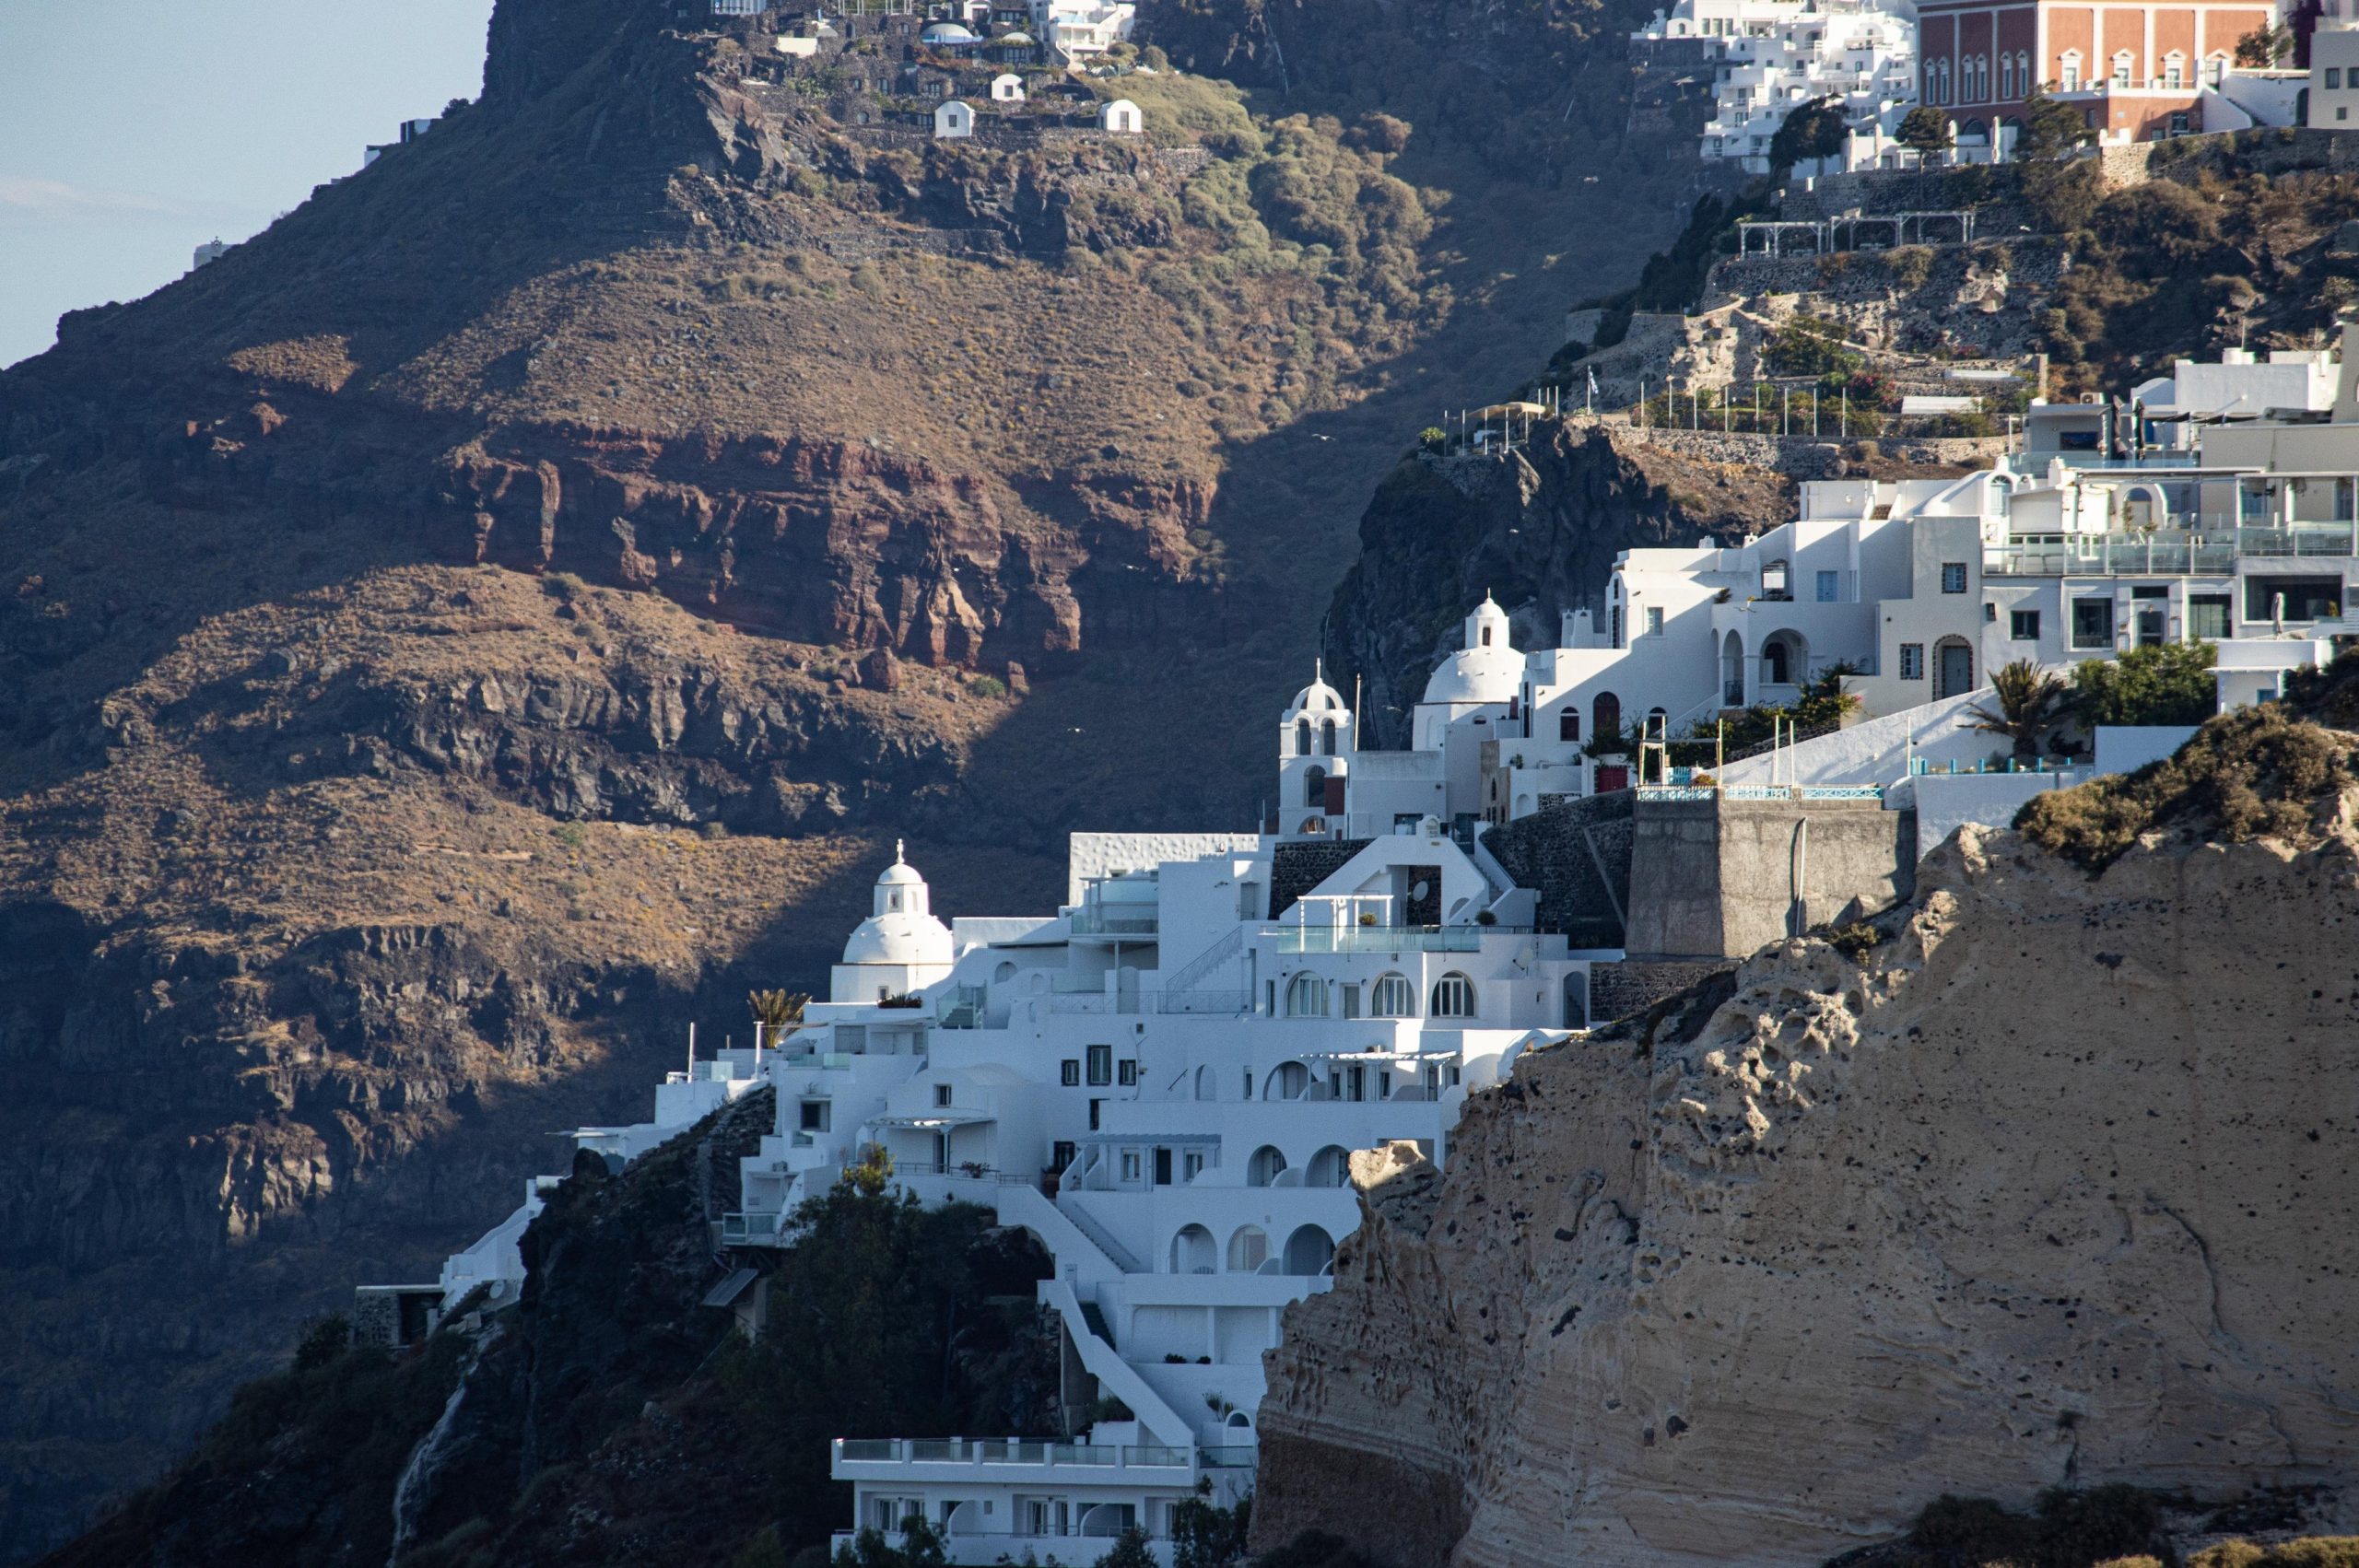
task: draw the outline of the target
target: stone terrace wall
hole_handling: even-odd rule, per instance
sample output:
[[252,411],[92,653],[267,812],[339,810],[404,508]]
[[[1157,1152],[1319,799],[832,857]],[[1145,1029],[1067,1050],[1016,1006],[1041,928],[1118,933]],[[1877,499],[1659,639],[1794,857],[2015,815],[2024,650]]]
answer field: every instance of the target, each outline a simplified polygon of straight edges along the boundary
[[1575,948],[1621,948],[1631,871],[1633,792],[1624,790],[1551,806],[1486,834],[1484,842],[1517,883],[1539,892],[1535,921],[1542,930],[1564,933]]

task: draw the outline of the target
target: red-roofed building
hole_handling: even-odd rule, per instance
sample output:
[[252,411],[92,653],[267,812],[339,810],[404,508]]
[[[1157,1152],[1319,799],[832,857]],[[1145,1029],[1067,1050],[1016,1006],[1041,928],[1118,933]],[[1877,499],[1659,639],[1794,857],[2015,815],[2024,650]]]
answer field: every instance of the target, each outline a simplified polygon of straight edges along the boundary
[[1983,0],[1919,0],[1920,97],[1955,120],[1962,146],[1989,146],[1995,131],[2019,123],[2024,101],[2036,86],[2081,109],[2107,142],[2125,142],[2201,130],[2201,87],[2217,83],[2233,64],[2238,40],[2278,20],[2278,12],[2268,1],[2138,5],[2125,0],[2034,0],[1995,5]]

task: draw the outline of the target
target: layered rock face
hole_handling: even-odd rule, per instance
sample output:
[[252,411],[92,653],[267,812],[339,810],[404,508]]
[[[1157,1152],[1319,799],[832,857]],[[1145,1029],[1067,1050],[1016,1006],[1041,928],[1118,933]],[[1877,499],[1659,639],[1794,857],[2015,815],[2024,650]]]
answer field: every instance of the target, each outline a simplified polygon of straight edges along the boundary
[[1264,1405],[1257,1534],[1273,1543],[1307,1526],[1352,1531],[1401,1564],[1807,1563],[1898,1531],[1943,1492],[2023,1504],[2044,1487],[2124,1481],[2222,1500],[2270,1486],[2347,1487],[2359,1479],[2359,1098],[2347,1060],[2359,1003],[2345,933],[2359,922],[2359,837],[2345,819],[2317,846],[2150,844],[2093,878],[2015,837],[1972,829],[1927,860],[1915,900],[1884,919],[1885,939],[1856,959],[1817,940],[1788,941],[1630,1026],[1524,1058],[1509,1084],[1468,1107],[1447,1174],[1368,1170],[1367,1223],[1337,1258],[1337,1289],[1290,1309]]
[[1523,648],[1556,646],[1562,613],[1587,608],[1602,632],[1605,588],[1622,551],[1747,537],[1791,517],[1793,486],[1767,469],[1683,458],[1575,420],[1535,421],[1529,445],[1504,457],[1411,455],[1387,475],[1360,521],[1363,558],[1337,589],[1326,629],[1327,656],[1333,667],[1366,678],[1365,709],[1380,745],[1406,744],[1409,715],[1437,659],[1457,645],[1465,611],[1488,592],[1517,619],[1516,643]]

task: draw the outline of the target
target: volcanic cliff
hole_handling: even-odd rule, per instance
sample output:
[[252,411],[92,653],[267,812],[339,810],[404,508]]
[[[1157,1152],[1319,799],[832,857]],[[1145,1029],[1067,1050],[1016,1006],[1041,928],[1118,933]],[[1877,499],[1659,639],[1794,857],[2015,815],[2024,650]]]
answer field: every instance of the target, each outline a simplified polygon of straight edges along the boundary
[[2267,1490],[2313,1488],[2318,1522],[2350,1526],[2359,1244],[2359,1104],[2346,1056],[2359,1005],[2345,935],[2359,920],[2359,834],[2342,736],[2269,712],[2217,720],[2180,759],[2148,776],[2051,797],[2014,833],[1969,828],[1923,862],[1914,898],[1866,925],[1780,944],[1627,1024],[1525,1057],[1508,1083],[1469,1105],[1446,1176],[1367,1156],[1365,1224],[1337,1257],[1337,1289],[1290,1308],[1264,1406],[1256,1537],[1276,1543],[1307,1525],[1357,1535],[1401,1564],[1813,1562],[1904,1530],[1923,1506],[1948,1492],[2024,1505],[2046,1488],[2124,1482],[2216,1505]]
[[12,1288],[0,1302],[0,1558],[36,1549],[193,1442],[228,1394],[357,1281],[417,1278],[510,1206],[557,1129],[637,1114],[691,1019],[725,1036],[749,988],[816,981],[893,838],[907,834],[948,910],[1052,905],[1068,828],[1239,824],[1261,792],[1268,706],[1299,683],[1367,484],[1439,408],[1515,379],[1570,295],[1621,273],[1675,223],[1676,147],[1625,141],[1619,38],[1644,6],[1169,5],[1142,18],[1177,69],[1121,80],[1148,113],[1146,136],[938,147],[763,74],[734,33],[683,31],[665,0],[500,0],[480,97],[201,271],[142,300],[67,317],[56,349],[0,376],[0,1246]]

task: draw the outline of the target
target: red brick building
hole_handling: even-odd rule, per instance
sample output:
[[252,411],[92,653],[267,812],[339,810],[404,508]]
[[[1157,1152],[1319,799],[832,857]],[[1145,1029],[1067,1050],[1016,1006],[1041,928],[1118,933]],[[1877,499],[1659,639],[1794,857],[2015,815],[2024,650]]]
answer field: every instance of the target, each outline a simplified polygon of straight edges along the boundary
[[2199,86],[2213,81],[2233,64],[2237,40],[2279,19],[2270,1],[2148,5],[2115,0],[2027,0],[2005,5],[1960,0],[1919,0],[1920,99],[1942,109],[1957,123],[1961,145],[1988,144],[1994,130],[2019,121],[2024,101],[2035,86],[2080,108],[2108,142],[2141,140],[2201,129]]

